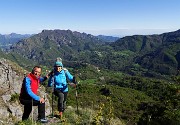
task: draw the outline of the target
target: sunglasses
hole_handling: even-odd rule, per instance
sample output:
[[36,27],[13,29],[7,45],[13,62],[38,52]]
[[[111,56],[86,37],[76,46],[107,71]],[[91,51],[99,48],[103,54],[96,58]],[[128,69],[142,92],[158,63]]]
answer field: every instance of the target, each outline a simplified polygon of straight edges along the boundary
[[61,66],[53,66],[56,67],[63,67]]

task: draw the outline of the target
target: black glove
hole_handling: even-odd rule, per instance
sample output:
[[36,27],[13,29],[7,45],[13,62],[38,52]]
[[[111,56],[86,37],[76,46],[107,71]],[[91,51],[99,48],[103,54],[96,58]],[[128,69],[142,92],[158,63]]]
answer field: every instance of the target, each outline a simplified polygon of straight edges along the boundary
[[77,84],[76,78],[74,77],[73,76],[73,81],[71,81],[75,84]]
[[47,75],[49,76],[54,75],[54,70],[53,70]]

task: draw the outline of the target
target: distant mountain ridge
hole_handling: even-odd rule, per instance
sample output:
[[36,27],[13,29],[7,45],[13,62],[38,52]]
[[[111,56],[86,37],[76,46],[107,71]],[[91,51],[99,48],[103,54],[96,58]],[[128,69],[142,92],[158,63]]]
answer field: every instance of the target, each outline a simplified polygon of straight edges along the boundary
[[68,61],[67,66],[71,61],[73,66],[75,64],[74,62],[79,63],[81,62],[88,63],[104,68],[112,70],[122,71],[134,75],[139,74],[144,76],[157,77],[163,75],[167,75],[176,74],[180,66],[180,30],[173,32],[165,33],[158,35],[137,35],[120,38],[114,42],[108,42],[90,34],[82,33],[76,32],[78,31],[73,32],[70,30],[43,30],[42,32],[31,37],[27,39],[19,41],[19,42],[11,47],[10,52],[18,53],[24,57],[31,59],[40,63],[48,63],[48,60],[53,60],[57,57],[61,57],[64,61]]
[[9,34],[5,34],[5,35],[0,34],[0,48],[5,48],[11,45],[12,44],[13,44],[17,42],[21,39],[29,38],[29,37],[33,35],[29,34],[22,34],[24,35],[20,34],[13,33]]
[[100,39],[104,40],[108,42],[114,42],[120,38],[118,37],[109,36],[101,35],[96,36]]

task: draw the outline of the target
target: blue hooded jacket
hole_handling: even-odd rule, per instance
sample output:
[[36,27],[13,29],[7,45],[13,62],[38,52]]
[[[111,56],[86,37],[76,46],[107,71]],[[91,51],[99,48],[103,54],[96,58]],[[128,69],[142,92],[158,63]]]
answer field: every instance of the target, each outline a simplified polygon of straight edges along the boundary
[[59,72],[55,71],[53,75],[51,75],[48,81],[48,85],[50,88],[53,84],[54,85],[54,89],[57,89],[63,92],[68,92],[68,90],[67,79],[72,82],[73,82],[73,77],[69,72],[68,70],[63,70],[63,69]]

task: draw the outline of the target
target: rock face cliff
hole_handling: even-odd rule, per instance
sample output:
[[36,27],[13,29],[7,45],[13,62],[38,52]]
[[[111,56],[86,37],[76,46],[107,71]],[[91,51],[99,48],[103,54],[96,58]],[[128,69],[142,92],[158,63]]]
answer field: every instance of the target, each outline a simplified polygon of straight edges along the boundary
[[[18,99],[19,97],[21,86],[24,76],[24,74],[27,72],[24,70],[16,64],[7,60],[3,59],[0,59],[0,124],[13,124],[20,120],[21,120],[22,115],[23,111],[23,105],[21,105]],[[51,113],[50,109],[51,109],[49,101],[45,92],[45,88],[42,86],[40,86],[39,94],[43,96],[47,99],[46,104],[46,115],[48,115]],[[33,115],[34,120],[36,120],[37,114],[37,107],[34,107],[33,113],[32,117]]]

